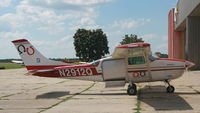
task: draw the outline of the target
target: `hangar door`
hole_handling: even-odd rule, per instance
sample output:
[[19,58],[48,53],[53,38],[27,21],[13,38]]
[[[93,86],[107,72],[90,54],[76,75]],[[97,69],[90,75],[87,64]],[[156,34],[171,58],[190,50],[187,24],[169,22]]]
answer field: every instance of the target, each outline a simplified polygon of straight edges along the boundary
[[125,63],[124,59],[118,59],[114,60],[110,60],[104,61],[102,65],[103,69],[103,76],[105,81],[116,81],[125,80],[125,78],[127,74],[126,66]]

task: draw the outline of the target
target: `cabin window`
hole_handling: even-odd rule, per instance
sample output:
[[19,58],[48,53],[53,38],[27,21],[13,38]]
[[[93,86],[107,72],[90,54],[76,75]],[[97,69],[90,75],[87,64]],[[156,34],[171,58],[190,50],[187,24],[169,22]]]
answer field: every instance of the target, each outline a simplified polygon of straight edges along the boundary
[[128,55],[130,56],[134,56],[143,54],[145,50],[143,47],[139,47],[137,48],[132,48],[128,49]]
[[128,64],[130,65],[141,64],[145,64],[145,60],[144,56],[139,56],[137,57],[132,57],[128,58]]
[[99,64],[99,60],[95,61],[90,64],[95,66]]

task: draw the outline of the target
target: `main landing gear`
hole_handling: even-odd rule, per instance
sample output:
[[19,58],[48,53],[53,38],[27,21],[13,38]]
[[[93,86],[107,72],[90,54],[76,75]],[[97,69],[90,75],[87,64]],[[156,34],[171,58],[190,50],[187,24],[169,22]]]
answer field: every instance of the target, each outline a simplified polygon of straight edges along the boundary
[[[128,86],[127,93],[130,95],[136,95],[137,93],[137,88],[136,84],[132,83],[131,82]],[[166,91],[168,93],[174,93],[175,89],[172,85],[171,86],[168,80],[163,81],[168,84],[168,88],[167,86]]]
[[127,93],[130,95],[136,95],[137,93],[137,88],[136,84],[132,83],[131,82],[128,86]]
[[168,80],[165,80],[165,81],[168,85],[167,89],[166,87],[166,92],[169,93],[174,93],[175,89],[172,85],[171,86]]

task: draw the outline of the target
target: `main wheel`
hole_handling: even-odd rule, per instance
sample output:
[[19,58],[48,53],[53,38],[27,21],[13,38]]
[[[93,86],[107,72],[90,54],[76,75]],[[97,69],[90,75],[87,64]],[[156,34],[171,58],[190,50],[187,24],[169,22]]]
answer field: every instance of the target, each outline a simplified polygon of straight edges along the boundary
[[127,91],[128,94],[131,95],[136,95],[137,93],[137,86],[134,84],[130,85],[129,84]]
[[169,85],[166,89],[167,93],[174,93],[175,89],[174,87],[170,85],[170,87]]

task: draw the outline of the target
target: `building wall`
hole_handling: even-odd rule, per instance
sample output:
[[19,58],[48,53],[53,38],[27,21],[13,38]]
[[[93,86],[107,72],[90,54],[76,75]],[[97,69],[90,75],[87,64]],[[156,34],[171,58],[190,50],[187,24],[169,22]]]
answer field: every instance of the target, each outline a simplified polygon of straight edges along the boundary
[[193,17],[189,16],[186,21],[186,28],[187,26],[186,33],[186,59],[195,63],[196,65],[192,68],[195,69],[200,69],[200,17],[194,16],[196,17]]
[[184,59],[184,42],[185,42],[183,37],[185,36],[182,34],[185,34],[181,31],[175,31],[174,26],[174,9],[173,9],[171,10],[170,11],[168,17],[168,27],[169,25],[168,30],[168,54],[169,58]]
[[169,58],[173,58],[173,38],[174,24],[173,22],[174,18],[174,9],[173,9],[171,10],[170,11],[168,17],[168,56]]
[[182,23],[184,23],[185,19],[186,21],[187,16],[189,16],[196,7],[200,4],[200,0],[179,0],[177,4],[177,11],[178,11],[176,15],[177,20],[175,25],[175,29],[179,30],[177,29],[183,29],[181,28],[180,28]]

